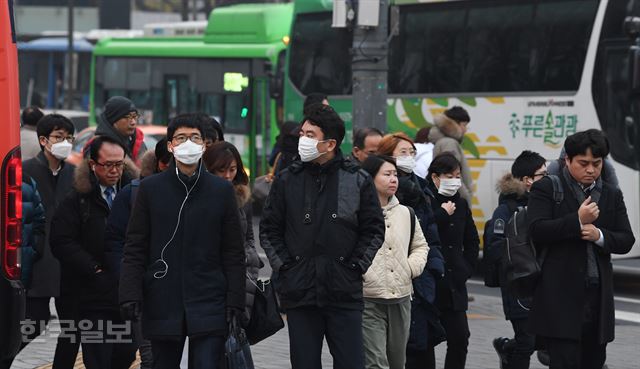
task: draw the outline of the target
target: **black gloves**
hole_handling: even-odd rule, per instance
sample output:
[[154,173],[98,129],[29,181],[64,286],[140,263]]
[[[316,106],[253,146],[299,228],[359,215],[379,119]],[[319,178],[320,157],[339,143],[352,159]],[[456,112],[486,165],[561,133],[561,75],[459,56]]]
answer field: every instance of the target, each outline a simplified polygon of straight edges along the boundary
[[141,306],[140,302],[136,301],[128,301],[130,302],[125,302],[120,305],[120,310],[122,318],[126,320],[137,321],[140,319],[141,313]]

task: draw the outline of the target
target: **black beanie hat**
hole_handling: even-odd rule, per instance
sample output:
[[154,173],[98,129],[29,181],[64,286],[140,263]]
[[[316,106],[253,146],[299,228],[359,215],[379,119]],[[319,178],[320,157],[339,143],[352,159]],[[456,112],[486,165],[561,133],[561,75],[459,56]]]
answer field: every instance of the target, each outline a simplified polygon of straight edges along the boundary
[[136,108],[132,101],[125,97],[121,96],[114,96],[107,101],[104,106],[104,115],[107,121],[112,125],[120,119],[132,112],[137,112]]

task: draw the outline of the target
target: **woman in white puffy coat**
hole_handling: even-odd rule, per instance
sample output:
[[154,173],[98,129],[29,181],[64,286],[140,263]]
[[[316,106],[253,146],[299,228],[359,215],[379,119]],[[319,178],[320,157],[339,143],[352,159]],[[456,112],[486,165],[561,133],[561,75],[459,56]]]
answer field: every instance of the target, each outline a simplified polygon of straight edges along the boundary
[[[361,167],[373,177],[384,216],[386,225],[385,240],[375,257],[372,264],[364,276],[363,293],[365,306],[363,317],[363,329],[366,369],[401,369],[405,367],[407,342],[409,337],[411,308],[412,280],[421,274],[425,266],[429,249],[418,220],[408,207],[401,205],[395,196],[398,186],[397,170],[393,157],[369,155]],[[410,233],[413,226],[413,235]]]

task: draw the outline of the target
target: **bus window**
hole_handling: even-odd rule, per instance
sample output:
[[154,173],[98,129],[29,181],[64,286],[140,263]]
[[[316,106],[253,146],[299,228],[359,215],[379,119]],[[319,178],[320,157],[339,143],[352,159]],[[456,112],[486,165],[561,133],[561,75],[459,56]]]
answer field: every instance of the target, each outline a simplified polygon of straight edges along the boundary
[[296,87],[304,94],[320,91],[330,95],[342,95],[351,93],[351,64],[350,51],[352,37],[346,30],[331,28],[332,18],[331,13],[300,14],[293,26],[291,54],[289,60],[289,67],[290,77]]
[[249,129],[247,117],[240,116],[243,106],[248,108],[250,85],[250,64],[248,60],[217,59],[139,58],[119,58],[97,57],[96,62],[95,90],[96,96],[96,113],[100,115],[103,103],[110,97],[120,95],[130,98],[141,112],[144,124],[167,124],[169,120],[179,114],[198,111],[220,118],[223,124],[238,133],[247,133]]
[[427,6],[423,4],[400,7],[400,34],[390,43],[389,92],[397,94],[416,93],[491,93],[549,91],[576,91],[579,85],[592,26],[598,6],[598,0],[558,0],[546,1],[532,0],[516,2],[509,0],[491,2],[456,2],[438,3]]

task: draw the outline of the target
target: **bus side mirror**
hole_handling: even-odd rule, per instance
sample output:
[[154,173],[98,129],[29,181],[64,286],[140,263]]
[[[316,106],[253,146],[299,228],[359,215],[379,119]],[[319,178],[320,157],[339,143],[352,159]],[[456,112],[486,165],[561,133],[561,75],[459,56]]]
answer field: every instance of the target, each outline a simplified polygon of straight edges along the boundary
[[629,67],[628,74],[630,82],[629,85],[629,92],[633,95],[640,95],[640,17],[629,16],[625,18],[623,26],[624,30],[628,37],[634,40],[634,44],[629,48],[628,69]]
[[640,46],[633,45],[629,50],[629,75],[629,92],[633,95],[640,95]]

